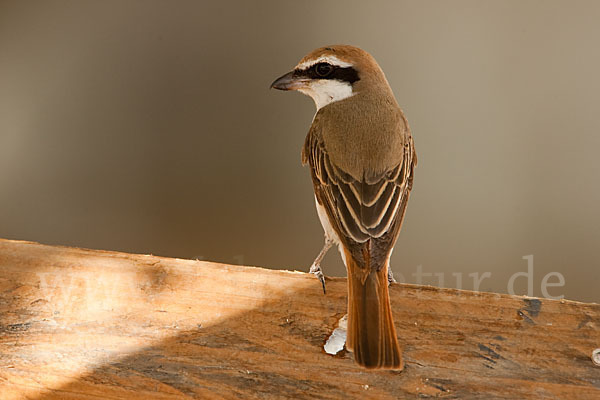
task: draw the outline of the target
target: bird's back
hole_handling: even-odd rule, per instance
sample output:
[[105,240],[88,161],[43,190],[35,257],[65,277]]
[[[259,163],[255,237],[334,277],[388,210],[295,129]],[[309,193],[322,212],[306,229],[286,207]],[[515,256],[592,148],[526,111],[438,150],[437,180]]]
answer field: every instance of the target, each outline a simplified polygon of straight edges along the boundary
[[394,168],[402,162],[403,153],[402,149],[410,140],[410,133],[408,125],[404,116],[393,97],[365,92],[361,92],[354,96],[328,105],[320,110],[315,117],[312,130],[321,135],[323,143],[334,164],[357,180],[372,182],[379,178],[381,174]]

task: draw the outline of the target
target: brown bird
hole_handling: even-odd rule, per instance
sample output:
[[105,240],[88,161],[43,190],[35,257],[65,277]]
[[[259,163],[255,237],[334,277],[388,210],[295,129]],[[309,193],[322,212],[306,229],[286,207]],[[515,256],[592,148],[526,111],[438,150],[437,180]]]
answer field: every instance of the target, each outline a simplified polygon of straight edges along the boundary
[[357,363],[368,368],[403,369],[403,364],[392,316],[387,284],[393,280],[389,263],[390,256],[400,231],[413,180],[413,172],[417,162],[413,141],[407,121],[395,98],[382,70],[372,56],[359,48],[346,45],[335,45],[317,49],[305,56],[293,70],[274,81],[271,87],[282,90],[296,90],[313,98],[317,109],[302,152],[302,162],[309,165],[313,182],[318,214],[325,232],[325,245],[311,267],[311,272],[317,275],[325,288],[320,262],[332,244],[337,244],[348,273],[348,315],[347,348],[353,352]]

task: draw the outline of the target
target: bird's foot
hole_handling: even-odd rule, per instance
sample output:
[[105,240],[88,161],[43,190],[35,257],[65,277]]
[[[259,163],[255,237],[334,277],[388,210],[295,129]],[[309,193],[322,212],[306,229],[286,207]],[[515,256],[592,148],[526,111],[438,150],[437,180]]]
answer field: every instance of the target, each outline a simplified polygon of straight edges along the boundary
[[388,285],[389,287],[392,283],[396,283],[397,281],[394,279],[392,269],[388,267]]
[[333,240],[326,236],[325,237],[325,242],[323,247],[311,266],[309,272],[315,275],[320,281],[322,285],[324,294],[326,294],[325,281],[324,275],[320,265],[323,259],[330,248],[333,244]]
[[317,264],[313,263],[310,268],[309,272],[317,277],[320,281],[321,282],[324,294],[326,294],[326,289],[324,275],[321,268],[319,264]]

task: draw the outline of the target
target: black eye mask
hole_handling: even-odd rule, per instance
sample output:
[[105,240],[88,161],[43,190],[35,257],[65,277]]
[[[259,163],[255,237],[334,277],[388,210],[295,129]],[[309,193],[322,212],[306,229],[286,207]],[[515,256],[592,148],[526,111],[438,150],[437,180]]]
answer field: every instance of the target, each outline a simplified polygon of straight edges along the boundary
[[294,77],[303,77],[316,80],[324,79],[335,80],[352,84],[360,79],[356,70],[352,67],[342,67],[330,64],[325,62],[321,62],[314,65],[309,68],[301,70],[298,69],[294,71]]

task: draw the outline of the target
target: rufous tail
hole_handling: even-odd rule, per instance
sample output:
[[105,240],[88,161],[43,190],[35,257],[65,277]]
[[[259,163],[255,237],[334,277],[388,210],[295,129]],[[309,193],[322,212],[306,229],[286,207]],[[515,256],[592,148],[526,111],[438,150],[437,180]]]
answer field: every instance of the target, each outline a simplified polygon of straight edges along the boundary
[[348,326],[346,347],[354,353],[355,360],[358,364],[367,368],[378,369],[392,369],[399,370],[403,369],[403,363],[394,325],[389,298],[387,269],[388,263],[378,271],[374,270],[365,270],[359,267],[348,252],[345,253],[348,273]]

